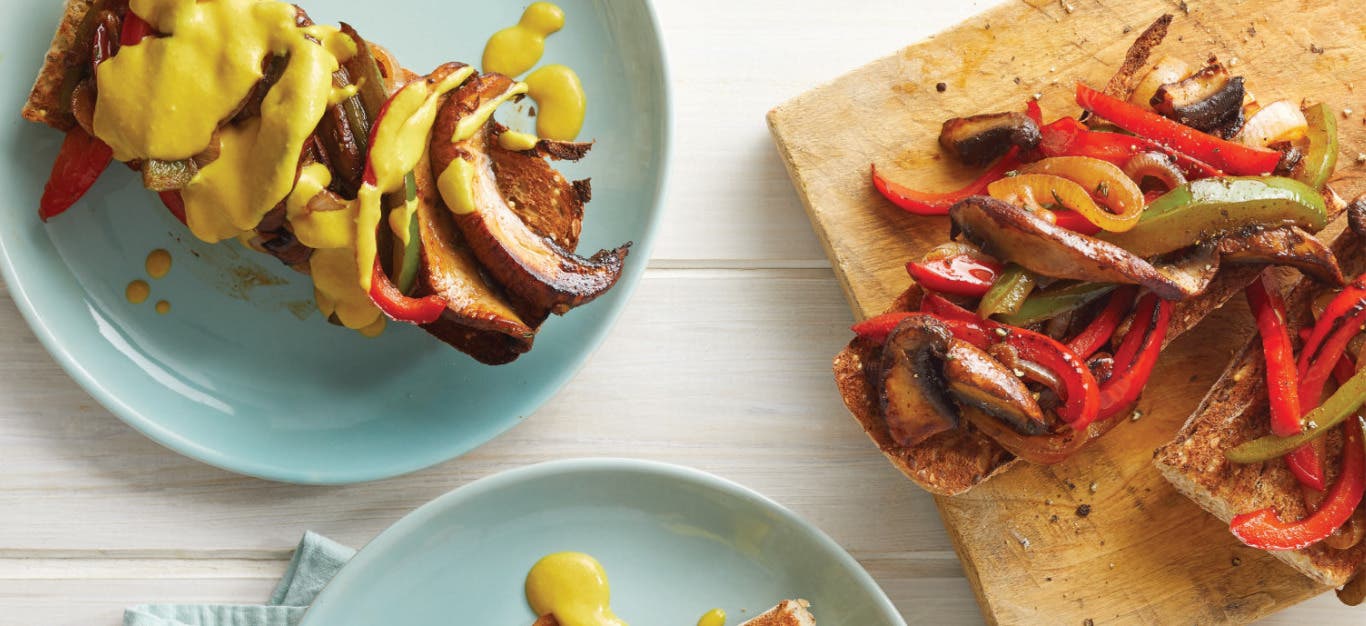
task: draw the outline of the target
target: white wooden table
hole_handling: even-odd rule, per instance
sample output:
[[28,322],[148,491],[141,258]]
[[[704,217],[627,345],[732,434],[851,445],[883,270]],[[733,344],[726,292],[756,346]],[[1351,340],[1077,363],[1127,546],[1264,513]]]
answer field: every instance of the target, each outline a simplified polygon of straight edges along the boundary
[[[630,456],[684,464],[716,473],[763,492],[823,528],[864,564],[911,623],[979,623],[982,618],[930,499],[888,465],[845,411],[832,384],[829,359],[847,339],[851,315],[769,139],[763,116],[769,108],[825,80],[951,25],[994,2],[656,0],[672,66],[677,117],[676,150],[664,229],[642,284],[610,337],[571,384],[532,418],[470,455],[403,478],[346,487],[301,487],[239,477],[177,455],[142,437],[103,409],[64,374],[30,333],[6,292],[0,294],[0,625],[116,625],[125,605],[146,602],[259,602],[268,595],[301,533],[308,528],[358,547],[418,505],[472,480],[524,464],[576,456]],[[1366,613],[1340,606],[1330,594],[1275,616],[1266,623],[1356,624]],[[840,624],[839,616],[821,616],[821,624]]]

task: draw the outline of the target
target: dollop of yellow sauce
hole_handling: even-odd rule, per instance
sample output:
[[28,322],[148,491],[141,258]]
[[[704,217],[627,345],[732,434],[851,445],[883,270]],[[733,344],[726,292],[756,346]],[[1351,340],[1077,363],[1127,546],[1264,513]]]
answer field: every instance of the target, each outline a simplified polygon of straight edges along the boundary
[[145,268],[148,275],[154,279],[159,279],[165,277],[170,271],[172,264],[172,258],[168,251],[161,249],[155,249],[149,253],[145,261]]
[[496,72],[514,78],[531,69],[541,58],[544,52],[545,38],[563,28],[565,21],[564,12],[557,6],[548,2],[537,2],[530,5],[524,12],[517,25],[498,31],[487,40],[482,59],[482,67],[485,72]]
[[528,573],[525,585],[527,599],[538,616],[553,614],[561,626],[626,626],[625,622],[613,614],[610,607],[610,588],[606,573],[600,563],[590,555],[576,552],[562,552],[548,555],[539,560]]
[[125,297],[130,303],[139,304],[146,301],[150,294],[150,287],[146,281],[140,280],[133,280],[127,286],[125,290]]
[[539,140],[537,136],[531,134],[508,130],[499,135],[499,144],[503,149],[515,151],[527,151],[535,148]]
[[725,611],[719,608],[714,608],[709,611],[700,617],[696,626],[725,626],[726,618],[727,617]]
[[[438,190],[451,211],[460,215],[472,213],[476,209],[473,190],[475,169],[468,159],[455,158],[438,177]],[[467,140],[484,125],[498,107],[515,96],[526,93],[527,87],[524,83],[517,83],[497,97],[486,102],[473,112],[469,114],[458,123],[450,140],[454,143]]]
[[587,105],[585,92],[577,74],[567,66],[556,64],[540,68],[524,79],[529,88],[528,94],[539,106],[536,126],[539,137],[564,141],[572,141],[577,138],[583,124]]
[[161,300],[156,303],[154,308],[157,313],[163,315],[167,314],[171,311],[171,306],[169,302],[165,300]]

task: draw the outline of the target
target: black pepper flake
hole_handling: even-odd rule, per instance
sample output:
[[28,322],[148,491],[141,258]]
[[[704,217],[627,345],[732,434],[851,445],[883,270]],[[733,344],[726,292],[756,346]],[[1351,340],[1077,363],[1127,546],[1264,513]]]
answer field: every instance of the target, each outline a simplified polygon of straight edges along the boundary
[[1133,30],[1131,26],[1127,25],[1125,25],[1122,30],[1123,35],[1124,34],[1128,34]]
[[1052,581],[1052,577],[1045,577],[1045,582],[1050,582]]
[[1083,620],[1083,626],[1094,626],[1094,620],[1091,618],[1087,618]]
[[1048,521],[1055,523],[1059,520],[1059,517],[1055,514],[1054,514],[1050,516],[1050,520]]
[[1231,560],[1231,562],[1232,566],[1236,567],[1240,566],[1242,562],[1240,557],[1234,556]]
[[1087,517],[1091,512],[1092,508],[1090,504],[1081,504],[1076,508],[1075,514],[1079,517]]
[[1311,43],[1309,47],[1310,52],[1314,54],[1323,54],[1325,50],[1321,47],[1316,44]]
[[1190,9],[1188,4],[1185,0],[1181,0],[1178,5],[1178,8],[1186,15],[1190,15]]
[[1251,36],[1256,36],[1257,34],[1257,30],[1256,32],[1255,26],[1250,25],[1247,30],[1248,35]]
[[1018,76],[1013,79],[1014,84],[1019,85],[1022,83],[1022,79]]
[[1065,480],[1065,483],[1064,483],[1069,490],[1074,490],[1076,487],[1075,483],[1074,483],[1070,480]]
[[935,85],[936,92],[942,93],[947,90],[947,86],[945,82],[940,82]]

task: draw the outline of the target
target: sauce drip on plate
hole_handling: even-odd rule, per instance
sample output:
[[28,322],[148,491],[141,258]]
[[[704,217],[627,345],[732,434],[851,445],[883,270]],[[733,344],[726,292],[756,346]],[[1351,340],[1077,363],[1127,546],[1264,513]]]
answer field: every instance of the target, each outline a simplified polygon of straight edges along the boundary
[[561,626],[627,626],[625,622],[613,614],[610,607],[610,588],[605,570],[598,561],[589,555],[576,552],[561,552],[548,555],[539,560],[528,573],[525,585],[527,600],[538,616],[553,614]]

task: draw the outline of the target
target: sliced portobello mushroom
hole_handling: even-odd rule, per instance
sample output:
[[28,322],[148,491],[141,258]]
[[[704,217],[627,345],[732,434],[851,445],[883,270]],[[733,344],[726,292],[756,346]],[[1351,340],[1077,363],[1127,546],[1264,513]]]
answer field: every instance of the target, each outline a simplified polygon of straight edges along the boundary
[[1180,81],[1160,87],[1152,98],[1151,103],[1155,110],[1169,118],[1198,130],[1207,132],[1219,128],[1229,136],[1236,134],[1238,128],[1230,128],[1229,122],[1241,118],[1241,109],[1245,93],[1242,77],[1230,77],[1227,70],[1221,63],[1213,62],[1194,74]]
[[929,315],[915,314],[902,321],[888,338],[883,347],[878,379],[882,412],[893,440],[905,447],[912,447],[941,432],[956,428],[960,422],[959,411],[949,394],[944,374],[943,361],[953,339],[951,332],[942,322]]
[[[424,292],[438,295],[447,302],[447,309],[436,323],[422,326],[425,330],[482,361],[505,363],[530,350],[536,331],[526,324],[507,302],[504,295],[484,279],[476,260],[466,247],[449,211],[442,202],[431,176],[429,162],[420,161],[415,171],[418,202],[416,214],[422,254],[419,280]],[[485,333],[502,337],[482,337]]]
[[964,341],[954,339],[949,342],[944,359],[943,372],[949,394],[959,402],[979,409],[1003,421],[1023,435],[1040,435],[1048,432],[1048,426],[1042,410],[1023,381],[997,360],[982,350]]
[[1267,264],[1293,267],[1318,281],[1334,285],[1341,285],[1346,282],[1335,256],[1328,247],[1311,234],[1293,225],[1272,228],[1246,228],[1224,236],[1218,240],[1218,249],[1224,262],[1239,264]]
[[[534,306],[562,314],[603,294],[619,279],[630,244],[611,250],[600,251],[590,258],[577,256],[557,243],[537,235],[517,214],[500,190],[490,154],[491,125],[485,123],[468,137],[454,142],[457,129],[486,104],[512,93],[516,85],[512,79],[496,74],[486,74],[472,79],[454,92],[440,110],[432,138],[431,151],[434,167],[440,179],[449,174],[464,177],[464,183],[450,186],[457,197],[452,197],[445,180],[441,182],[443,197],[452,210],[455,222],[475,256],[490,275],[506,289]],[[449,169],[456,160],[464,161],[453,171]]]
[[939,140],[941,146],[960,162],[973,166],[985,165],[1005,154],[1012,146],[1030,150],[1037,145],[1041,137],[1037,124],[1025,114],[1016,111],[949,119],[943,123]]
[[1057,226],[1029,210],[987,196],[974,196],[961,201],[950,208],[949,213],[955,231],[996,258],[1016,263],[1035,273],[1055,278],[1099,282],[1143,285],[1164,299],[1179,300],[1198,295],[1207,289],[1211,271],[1194,276],[1180,267],[1158,267],[1116,245]]

